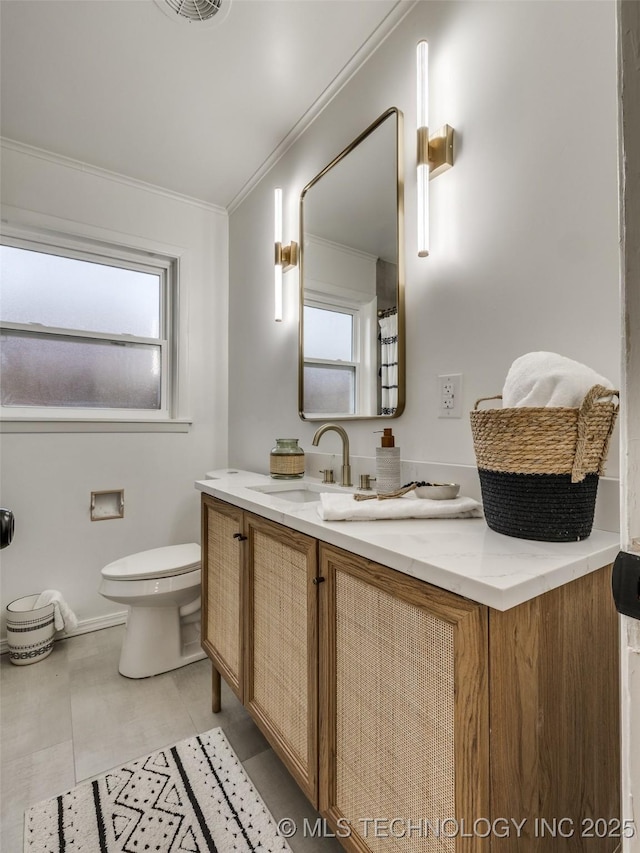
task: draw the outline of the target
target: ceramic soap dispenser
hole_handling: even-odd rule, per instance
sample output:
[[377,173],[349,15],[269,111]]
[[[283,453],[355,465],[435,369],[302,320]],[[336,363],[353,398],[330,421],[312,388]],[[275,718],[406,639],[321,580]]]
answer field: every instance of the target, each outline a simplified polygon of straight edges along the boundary
[[395,446],[395,439],[391,428],[384,428],[381,440],[381,446],[376,448],[376,489],[379,494],[384,494],[400,489],[401,483],[400,448]]

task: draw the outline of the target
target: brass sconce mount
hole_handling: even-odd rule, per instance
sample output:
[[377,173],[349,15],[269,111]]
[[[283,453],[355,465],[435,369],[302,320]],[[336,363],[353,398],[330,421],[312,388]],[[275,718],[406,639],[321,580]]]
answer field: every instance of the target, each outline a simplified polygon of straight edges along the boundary
[[454,130],[450,125],[446,124],[430,137],[428,127],[421,127],[417,129],[417,161],[418,165],[428,164],[430,180],[453,166],[453,152]]
[[275,264],[282,267],[282,271],[286,272],[298,265],[298,244],[294,241],[290,241],[292,242],[284,247],[280,242],[275,242]]

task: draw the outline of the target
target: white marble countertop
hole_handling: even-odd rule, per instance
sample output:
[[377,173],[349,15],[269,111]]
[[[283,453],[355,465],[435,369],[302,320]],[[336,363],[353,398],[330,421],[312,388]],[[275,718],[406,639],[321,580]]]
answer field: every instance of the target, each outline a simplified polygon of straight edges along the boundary
[[[490,530],[483,519],[418,519],[362,521],[324,521],[318,516],[317,503],[295,503],[278,496],[253,491],[252,487],[281,483],[265,475],[231,469],[222,469],[207,474],[208,479],[196,481],[195,486],[200,491],[308,535],[498,610],[506,610],[611,563],[620,549],[619,534],[594,529],[588,539],[578,542],[554,543],[525,540],[506,536]],[[306,478],[289,483],[320,485],[320,481]],[[325,491],[335,490],[335,486],[328,486]]]

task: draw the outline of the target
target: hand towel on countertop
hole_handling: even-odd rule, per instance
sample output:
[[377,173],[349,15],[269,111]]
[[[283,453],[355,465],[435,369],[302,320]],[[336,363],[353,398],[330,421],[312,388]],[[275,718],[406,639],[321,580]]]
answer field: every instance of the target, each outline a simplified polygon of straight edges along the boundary
[[74,630],[78,624],[77,618],[64,599],[61,593],[57,590],[49,589],[40,593],[34,605],[34,610],[47,604],[52,603],[54,608],[54,624],[56,631],[67,630]]
[[596,384],[614,390],[611,382],[583,364],[558,354],[549,352],[530,352],[516,359],[511,366],[507,375],[502,393],[503,407],[579,407],[590,389]]
[[346,520],[372,520],[420,518],[461,518],[482,517],[483,513],[480,503],[469,497],[459,497],[449,500],[420,499],[411,494],[398,498],[379,500],[356,501],[352,494],[328,493],[320,493],[319,517],[325,521]]

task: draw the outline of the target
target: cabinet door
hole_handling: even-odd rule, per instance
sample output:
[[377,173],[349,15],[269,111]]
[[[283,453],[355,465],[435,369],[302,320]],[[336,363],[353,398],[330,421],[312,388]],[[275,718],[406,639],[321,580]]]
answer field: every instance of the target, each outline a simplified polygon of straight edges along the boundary
[[488,788],[488,747],[487,608],[330,546],[321,545],[320,573],[327,581],[320,586],[320,809],[347,849],[361,851],[410,851],[414,853],[468,853],[489,850],[489,840],[472,836],[473,820],[490,816]]
[[245,520],[247,568],[246,653],[245,704],[254,719],[310,800],[317,806],[317,587],[315,583],[317,571],[317,540],[257,517],[247,514]]
[[202,644],[218,672],[222,675],[241,701],[243,697],[242,634],[241,618],[243,589],[242,570],[243,544],[241,540],[243,513],[240,509],[203,494],[202,503]]

